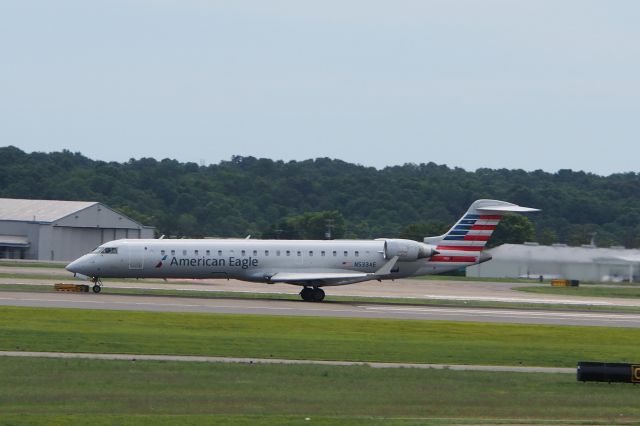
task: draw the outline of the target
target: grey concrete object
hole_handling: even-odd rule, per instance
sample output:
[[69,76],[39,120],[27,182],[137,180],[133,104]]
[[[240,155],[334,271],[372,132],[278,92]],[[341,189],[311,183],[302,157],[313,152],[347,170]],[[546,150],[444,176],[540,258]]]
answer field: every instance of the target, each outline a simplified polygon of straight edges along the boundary
[[0,198],[0,258],[31,259],[49,261],[68,261],[74,259],[99,245],[113,240],[122,239],[153,238],[154,228],[143,225],[99,202],[12,199]]
[[594,282],[607,282],[636,281],[640,280],[640,249],[626,249],[622,247],[602,248],[591,246],[572,247],[561,244],[548,246],[526,243],[524,244],[507,244],[488,250],[492,257],[491,261],[467,268],[467,276],[478,277],[503,278],[537,278],[542,275],[545,280],[557,278]]

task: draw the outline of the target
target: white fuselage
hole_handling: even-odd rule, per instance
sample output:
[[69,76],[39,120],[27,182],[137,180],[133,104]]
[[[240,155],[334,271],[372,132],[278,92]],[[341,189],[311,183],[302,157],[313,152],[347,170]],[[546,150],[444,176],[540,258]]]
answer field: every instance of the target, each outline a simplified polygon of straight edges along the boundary
[[[380,240],[290,240],[224,239],[177,239],[129,240],[125,239],[113,241],[80,258],[66,267],[71,271],[92,277],[109,278],[228,278],[260,282],[271,282],[272,275],[287,272],[304,274],[307,270],[317,274],[345,274],[358,272],[372,275],[389,261],[385,255],[385,242]],[[356,279],[327,280],[318,285],[337,285],[373,279],[392,279],[420,275],[435,274],[457,269],[478,262],[477,258],[464,262],[438,262],[428,258],[407,261],[399,260],[387,276]],[[105,254],[105,247],[113,248]],[[294,284],[305,285],[305,283],[290,282]]]

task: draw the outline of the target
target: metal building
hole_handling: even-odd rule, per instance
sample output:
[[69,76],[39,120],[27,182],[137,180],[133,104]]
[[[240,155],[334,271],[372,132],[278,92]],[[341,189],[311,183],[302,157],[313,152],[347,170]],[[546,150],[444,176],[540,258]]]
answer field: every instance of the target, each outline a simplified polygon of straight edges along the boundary
[[54,261],[69,261],[87,253],[102,243],[121,238],[154,238],[154,228],[145,226],[98,202],[13,199],[0,198],[0,258],[27,259]]
[[511,244],[505,244],[489,250],[493,260],[467,268],[467,276],[501,278],[537,278],[542,275],[544,279],[559,278],[591,282],[622,281],[638,281],[640,277],[640,250],[621,247],[601,248],[589,245],[578,247],[570,247],[563,244],[556,244],[549,246],[543,246],[536,243],[526,243],[521,245]]

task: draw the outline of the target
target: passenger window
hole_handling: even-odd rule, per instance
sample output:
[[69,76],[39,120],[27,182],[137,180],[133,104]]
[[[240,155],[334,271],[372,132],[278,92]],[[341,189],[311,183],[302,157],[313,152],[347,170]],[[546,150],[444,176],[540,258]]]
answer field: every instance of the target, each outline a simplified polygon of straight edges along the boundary
[[301,254],[301,251],[297,251],[297,256],[301,256],[302,252]]
[[185,257],[187,254],[187,250],[183,250],[182,253]]
[[355,253],[355,257],[359,257],[359,251],[355,251],[354,255]]
[[269,250],[265,250],[264,254],[266,255],[264,256],[269,256]]
[[344,251],[344,256],[347,257],[348,255],[348,251]]
[[165,255],[165,250],[161,250],[161,255],[165,256],[163,255]]
[[174,256],[175,254],[175,250],[171,250],[171,255]]
[[280,256],[281,255],[281,251],[279,250],[276,251],[276,256]]
[[313,256],[313,251],[309,251],[309,256]]
[[246,251],[244,250],[243,251],[242,249],[241,254],[243,257],[246,255]]
[[290,256],[290,250],[287,250],[286,252],[286,256]]
[[222,256],[222,250],[218,250],[218,256]]
[[253,256],[257,256],[257,252],[258,254],[257,250],[253,250]]
[[321,251],[321,256],[325,257],[323,256],[325,256],[325,251]]
[[194,255],[197,256],[198,256],[199,252],[199,250],[194,250]]
[[211,253],[210,250],[206,250],[206,256],[210,256]]
[[332,254],[334,257],[337,256],[337,251],[333,251]]

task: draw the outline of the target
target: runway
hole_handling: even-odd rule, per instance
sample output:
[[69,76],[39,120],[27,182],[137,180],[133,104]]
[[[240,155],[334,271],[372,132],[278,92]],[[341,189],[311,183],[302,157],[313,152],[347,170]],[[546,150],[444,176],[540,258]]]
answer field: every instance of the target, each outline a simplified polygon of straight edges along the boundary
[[[379,282],[373,281],[342,286],[326,287],[327,301],[331,301],[331,296],[345,296],[407,299],[408,304],[413,299],[472,301],[513,303],[571,305],[625,307],[640,307],[640,299],[627,298],[587,297],[528,293],[515,290],[520,287],[541,285],[532,283],[482,282],[475,281],[400,279],[400,280]],[[297,295],[301,287],[285,284],[268,284],[244,282],[236,280],[215,279],[199,280],[187,279],[181,280],[173,279],[168,281],[154,280],[106,280],[104,286],[116,288],[190,291]],[[13,278],[0,278],[0,284],[46,285],[51,287],[55,282],[76,283],[83,283],[64,270],[49,268],[17,268],[0,268],[0,273],[12,272]],[[29,274],[33,276],[22,278],[20,274]],[[47,274],[52,269],[56,274]],[[33,278],[40,275],[44,278]]]
[[172,312],[248,314],[324,317],[375,318],[440,321],[484,322],[495,323],[627,327],[640,328],[640,314],[596,312],[508,309],[498,309],[418,306],[414,305],[352,303],[326,301],[322,303],[311,303],[298,301],[237,299],[207,299],[159,296],[93,294],[79,293],[47,293],[2,291],[0,295],[0,305],[39,307]]
[[[417,306],[410,303],[416,299],[502,302],[536,304],[572,305],[626,307],[640,307],[640,299],[602,298],[525,293],[513,289],[533,283],[475,282],[466,281],[401,279],[396,281],[370,282],[326,288],[327,297],[323,303],[306,303],[299,301],[275,300],[231,299],[130,295],[21,292],[0,291],[0,305],[149,311],[253,314],[331,317],[377,318],[539,324],[631,327],[640,327],[640,314],[548,310]],[[165,289],[190,291],[272,294],[298,294],[300,287],[283,284],[271,285],[230,280],[134,280],[105,282],[105,287],[137,289]],[[56,282],[82,283],[64,269],[31,267],[0,267],[0,273],[10,274],[15,277],[0,278],[0,284],[15,284],[52,286]],[[352,303],[331,301],[332,295],[406,299],[407,304]]]

